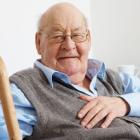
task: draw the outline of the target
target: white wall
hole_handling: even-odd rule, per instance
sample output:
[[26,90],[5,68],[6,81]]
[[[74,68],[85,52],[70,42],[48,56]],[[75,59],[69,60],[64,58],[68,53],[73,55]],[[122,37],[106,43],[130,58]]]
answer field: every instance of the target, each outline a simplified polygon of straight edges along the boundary
[[[43,12],[51,5],[57,2],[65,1],[63,0],[4,0],[0,0],[0,56],[2,56],[6,63],[9,74],[9,75],[19,70],[24,68],[31,67],[38,56],[36,50],[35,51],[34,35],[36,31],[36,27],[38,19]],[[88,0],[64,0],[67,2],[71,2],[77,6],[90,18],[90,8],[89,10],[90,5],[90,1]]]
[[140,66],[139,56],[140,50],[140,0],[4,0],[0,0],[0,54],[4,59],[6,63],[9,74],[11,74],[18,70],[32,66],[33,63],[38,56],[35,49],[34,36],[36,29],[37,21],[43,11],[45,11],[48,7],[54,3],[63,1],[72,2],[80,8],[86,15],[90,21],[91,25],[90,12],[92,16],[93,36],[93,40],[92,47],[93,45],[93,50],[91,55],[96,58],[103,60],[108,66],[114,67],[120,64],[134,64]]
[[93,56],[100,59],[105,61],[108,66],[114,67],[120,64],[134,64],[138,66],[140,66],[140,0],[91,0],[91,13],[92,17],[93,33]]

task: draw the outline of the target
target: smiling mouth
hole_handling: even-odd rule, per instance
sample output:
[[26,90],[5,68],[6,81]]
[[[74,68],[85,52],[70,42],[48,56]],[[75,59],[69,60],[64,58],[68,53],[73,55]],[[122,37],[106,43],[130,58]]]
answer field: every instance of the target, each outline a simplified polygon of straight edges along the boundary
[[68,57],[62,57],[58,58],[61,60],[62,59],[67,59],[78,58],[78,56],[72,56]]

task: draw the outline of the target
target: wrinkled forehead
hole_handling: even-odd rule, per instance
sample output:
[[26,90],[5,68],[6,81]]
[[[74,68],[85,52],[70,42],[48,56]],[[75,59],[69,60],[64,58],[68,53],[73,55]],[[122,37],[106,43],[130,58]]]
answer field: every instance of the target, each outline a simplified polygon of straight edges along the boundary
[[39,27],[43,30],[50,32],[52,30],[68,30],[66,29],[72,30],[81,29],[86,28],[86,23],[84,18],[81,14],[81,13],[73,11],[57,11],[57,10],[43,17],[43,20],[41,22],[41,27]]

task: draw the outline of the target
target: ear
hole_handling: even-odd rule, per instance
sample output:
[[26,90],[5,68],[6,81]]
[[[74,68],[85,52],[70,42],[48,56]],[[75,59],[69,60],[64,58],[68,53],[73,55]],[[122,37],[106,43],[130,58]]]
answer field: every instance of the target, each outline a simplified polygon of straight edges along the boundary
[[41,35],[38,31],[37,33],[36,31],[35,40],[36,47],[38,54],[41,54]]
[[[91,34],[89,30],[88,31],[87,39],[89,47],[91,48]],[[89,48],[89,50],[90,50],[90,49]]]

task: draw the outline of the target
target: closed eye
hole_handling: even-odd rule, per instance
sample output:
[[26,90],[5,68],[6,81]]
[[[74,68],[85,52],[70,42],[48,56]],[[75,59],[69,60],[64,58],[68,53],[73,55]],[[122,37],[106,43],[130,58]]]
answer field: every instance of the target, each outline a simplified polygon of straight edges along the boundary
[[61,39],[65,37],[62,35],[56,35],[49,38],[56,39]]

